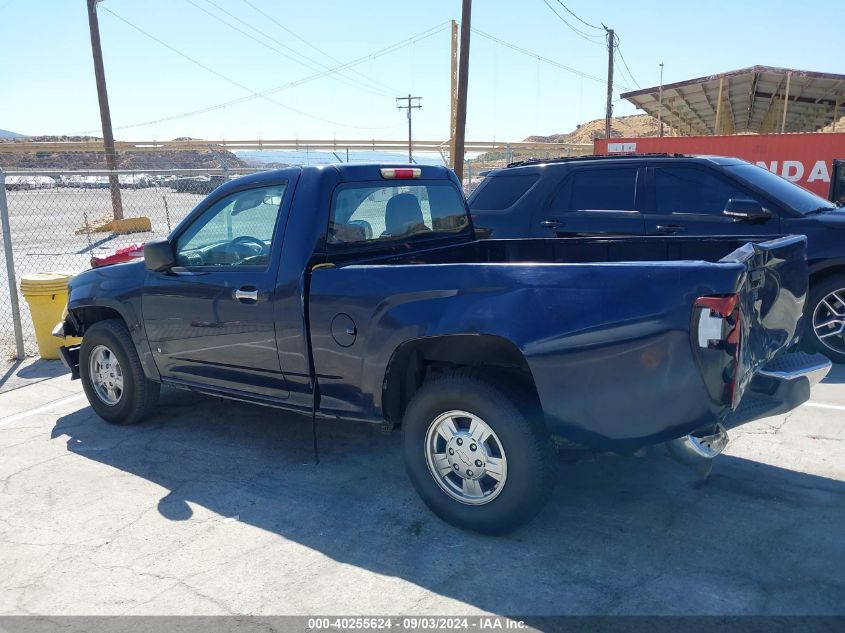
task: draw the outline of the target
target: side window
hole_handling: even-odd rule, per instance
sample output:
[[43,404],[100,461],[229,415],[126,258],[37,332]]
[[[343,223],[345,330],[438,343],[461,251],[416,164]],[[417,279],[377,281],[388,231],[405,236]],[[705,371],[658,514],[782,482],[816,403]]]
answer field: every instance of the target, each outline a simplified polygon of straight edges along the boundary
[[471,209],[486,210],[490,211],[507,209],[513,205],[529,191],[538,180],[540,174],[515,174],[501,173],[487,178],[468,202]]
[[636,167],[607,169],[603,168],[583,169],[574,172],[551,201],[551,208],[555,210],[613,210],[632,211],[637,210],[635,206],[637,171]]
[[463,197],[452,182],[439,181],[411,185],[394,183],[388,184],[364,182],[341,185],[335,192],[331,211],[328,238],[329,245],[339,245],[382,241],[441,232],[460,232],[469,226]]
[[691,167],[655,167],[655,190],[656,212],[665,214],[678,213],[722,214],[730,198],[741,198],[748,199],[753,197],[728,180],[708,170]]
[[178,265],[186,267],[231,267],[263,269],[268,265],[276,226],[287,185],[275,185],[232,193],[213,204],[177,238],[176,254]]

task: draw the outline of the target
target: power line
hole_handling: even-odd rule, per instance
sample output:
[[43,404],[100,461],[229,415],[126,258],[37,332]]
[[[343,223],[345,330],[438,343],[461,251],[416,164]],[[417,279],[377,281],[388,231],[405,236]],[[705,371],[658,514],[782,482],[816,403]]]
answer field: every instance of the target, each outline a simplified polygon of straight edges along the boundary
[[[327,70],[327,66],[303,55],[255,27],[250,25],[210,0],[207,2],[262,36],[277,43],[284,48],[293,52],[293,55],[265,42],[204,8],[192,0],[184,0],[189,4],[207,15],[262,46],[282,56],[311,70]],[[372,88],[349,80],[340,76],[331,76],[332,79],[349,86],[385,97],[390,96],[394,93],[378,88]],[[301,61],[298,56],[308,60],[311,64]]]
[[[449,22],[444,22],[421,32],[405,40],[397,42],[324,72],[314,74],[295,81],[273,87],[260,92],[198,109],[147,121],[115,127],[116,130],[122,130],[148,126],[194,116],[236,105],[301,85],[320,78],[332,73],[341,71],[384,56],[439,33],[449,26]],[[99,131],[97,130],[90,130],[76,134],[82,135]],[[388,129],[396,126],[389,126],[382,128],[368,128],[371,129]]]
[[323,118],[298,109],[275,100],[262,93],[257,92],[237,81],[219,72],[186,54],[122,17],[109,8],[102,6],[101,8],[129,26],[165,47],[181,57],[200,67],[221,79],[241,89],[251,93],[258,98],[262,98],[273,104],[306,117],[341,127],[372,130],[383,129],[391,126],[381,127],[370,127],[347,124]]
[[[261,34],[265,37],[275,42],[284,48],[316,65],[321,69],[326,70],[331,67],[324,63],[316,60],[287,45],[278,39],[260,30],[234,15],[212,0],[204,0],[208,3],[214,6],[222,12],[230,16],[239,22]],[[247,3],[264,16],[268,18],[278,26],[297,39],[307,44],[312,48],[331,59],[336,63],[342,63],[341,61],[333,58],[318,48],[308,43],[306,39],[300,36],[255,6]],[[353,69],[351,70],[372,85],[372,90],[384,90],[386,95],[390,95],[395,94],[396,88],[361,73]],[[343,78],[354,85],[355,80]]]
[[629,77],[638,88],[642,87],[636,79],[631,72],[629,67],[621,51],[619,39],[617,38],[616,50],[626,70]]
[[570,24],[563,16],[558,13],[548,0],[543,0],[544,3],[570,30],[583,39],[594,44],[603,45],[595,38],[604,38],[601,36],[587,34]]
[[604,30],[603,27],[594,25],[587,22],[580,17],[565,5],[561,0],[557,0],[560,5],[571,15],[583,24],[589,27],[602,31]]
[[[471,30],[477,34],[496,43],[560,69],[601,84],[606,84],[606,78],[600,77],[583,72],[550,59],[484,32],[474,28]],[[617,88],[626,88],[628,86],[616,85]]]
[[[336,64],[343,64],[341,60],[327,53],[290,29],[283,24],[248,0],[241,0],[246,4],[289,34],[293,37],[312,49],[324,56]],[[367,80],[373,84],[377,84],[394,93],[397,91],[394,88],[353,68],[352,67],[351,72]]]

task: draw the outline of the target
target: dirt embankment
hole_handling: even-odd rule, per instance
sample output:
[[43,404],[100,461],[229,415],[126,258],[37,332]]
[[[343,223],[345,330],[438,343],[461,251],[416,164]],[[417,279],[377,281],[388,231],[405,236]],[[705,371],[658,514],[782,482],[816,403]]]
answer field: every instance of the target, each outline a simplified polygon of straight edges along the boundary
[[[106,169],[105,156],[103,152],[29,152],[27,153],[0,153],[0,167],[7,169],[38,169],[91,170]],[[124,170],[183,169],[218,169],[222,166],[216,155],[208,151],[192,151],[133,152],[117,152],[118,168]],[[100,141],[98,137],[62,136],[33,136],[10,139],[0,139],[0,143],[38,142]],[[229,167],[247,167],[245,163],[229,151],[217,148],[217,152],[226,162]]]

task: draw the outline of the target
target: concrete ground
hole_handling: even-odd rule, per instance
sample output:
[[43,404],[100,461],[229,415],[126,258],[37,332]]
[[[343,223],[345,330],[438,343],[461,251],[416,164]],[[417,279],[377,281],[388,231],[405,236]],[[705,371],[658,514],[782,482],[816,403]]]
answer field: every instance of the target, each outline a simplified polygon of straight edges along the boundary
[[0,393],[0,614],[444,614],[845,614],[845,367],[838,367],[814,391],[811,402],[793,412],[735,430],[727,455],[719,458],[706,485],[658,451],[641,458],[602,456],[574,464],[561,460],[556,493],[536,521],[508,537],[492,538],[463,532],[442,523],[419,502],[404,473],[397,436],[349,423],[320,424],[321,465],[313,465],[309,422],[276,411],[177,392],[165,392],[154,418],[134,427],[109,427],[91,412],[77,383],[62,375]]

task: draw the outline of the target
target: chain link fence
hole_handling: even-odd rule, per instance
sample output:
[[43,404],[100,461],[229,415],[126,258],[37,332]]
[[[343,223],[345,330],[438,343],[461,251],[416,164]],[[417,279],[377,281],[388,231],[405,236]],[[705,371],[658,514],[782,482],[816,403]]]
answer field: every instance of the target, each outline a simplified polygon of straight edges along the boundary
[[[85,171],[51,170],[5,171],[5,190],[8,212],[9,232],[1,231],[0,254],[4,259],[11,253],[15,279],[10,283],[6,260],[0,267],[0,352],[4,361],[16,356],[14,293],[18,300],[25,353],[29,355],[37,352],[29,306],[19,290],[22,276],[40,272],[61,272],[76,273],[91,267],[92,257],[107,256],[117,250],[167,235],[204,197],[225,180],[262,170],[257,168],[231,168],[210,170]],[[513,161],[540,157],[533,154],[508,151],[482,155],[465,163],[464,189],[468,194],[480,183],[485,172]],[[109,181],[110,173],[118,176],[124,218],[149,218],[151,231],[124,234],[113,231],[106,225],[114,218]]]
[[[115,233],[107,225],[113,218],[108,171],[5,171],[5,193],[8,210],[9,234],[3,231],[0,255],[4,260],[0,269],[0,352],[4,361],[13,358],[16,353],[12,288],[18,299],[26,355],[37,354],[37,349],[29,306],[19,290],[22,276],[39,272],[62,272],[77,273],[91,267],[91,257],[107,256],[118,249],[166,236],[204,197],[225,180],[261,170],[235,168],[224,170],[117,171],[124,218],[149,218],[152,230],[127,234]],[[16,278],[10,284],[6,255],[10,251],[12,255]],[[7,248],[6,240],[10,241],[11,249]]]

